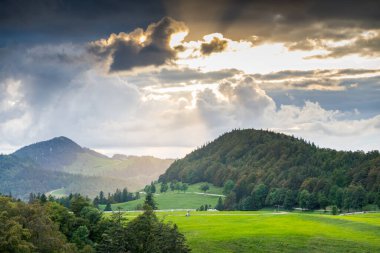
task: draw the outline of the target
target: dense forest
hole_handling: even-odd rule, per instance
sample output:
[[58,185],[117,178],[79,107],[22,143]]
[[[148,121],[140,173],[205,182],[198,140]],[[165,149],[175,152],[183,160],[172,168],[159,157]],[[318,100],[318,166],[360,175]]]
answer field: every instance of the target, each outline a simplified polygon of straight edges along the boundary
[[50,197],[49,199],[43,194],[33,196],[28,204],[5,196],[0,196],[0,252],[45,253],[93,253],[98,252],[102,253],[109,252],[162,253],[185,253],[190,252],[184,236],[179,232],[176,225],[159,220],[153,211],[154,206],[149,205],[155,201],[150,193],[146,199],[143,213],[136,218],[130,221],[125,220],[119,211],[106,216],[91,204],[89,200],[77,194],[71,196],[65,200],[68,209]]
[[366,153],[362,151],[350,152],[319,148],[313,144],[306,141],[282,134],[269,131],[248,129],[244,130],[234,130],[221,136],[212,142],[197,149],[182,159],[175,161],[160,178],[160,182],[169,182],[176,180],[192,184],[206,181],[218,186],[223,186],[227,197],[224,202],[224,209],[256,210],[266,206],[283,206],[290,209],[296,206],[307,209],[325,208],[330,205],[335,205],[340,209],[349,211],[353,209],[359,210],[368,205],[380,206],[380,155],[378,151],[374,151]]

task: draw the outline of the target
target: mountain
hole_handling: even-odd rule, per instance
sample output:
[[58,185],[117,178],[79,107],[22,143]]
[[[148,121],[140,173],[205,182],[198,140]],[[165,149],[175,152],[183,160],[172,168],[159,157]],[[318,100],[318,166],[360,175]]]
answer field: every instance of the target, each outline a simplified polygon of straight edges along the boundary
[[40,168],[48,170],[52,170],[61,171],[63,167],[71,164],[77,159],[77,155],[86,151],[73,141],[68,138],[61,136],[62,137],[57,137],[47,141],[44,141],[27,146],[20,149],[13,153],[14,156],[24,159],[29,159],[34,161]]
[[75,174],[79,174],[89,176],[97,176],[125,180],[130,190],[137,190],[143,187],[147,184],[157,179],[169,166],[174,161],[171,159],[161,159],[150,156],[128,156],[120,154],[116,154],[111,158],[87,148],[83,148],[73,141],[65,137],[58,137],[50,140],[41,142],[24,147],[14,152],[14,156],[24,159],[28,159],[34,162],[40,168],[51,171],[57,171]]
[[0,192],[7,194],[10,192],[15,196],[24,199],[31,192],[45,192],[60,188],[65,188],[66,193],[73,192],[79,192],[86,195],[93,196],[99,193],[100,189],[106,192],[114,192],[116,188],[122,188],[127,187],[132,191],[140,189],[152,181],[156,180],[169,166],[174,161],[170,159],[162,159],[146,156],[141,157],[135,156],[116,155],[110,158],[93,150],[82,147],[73,141],[66,137],[57,137],[50,140],[36,143],[22,148],[10,155],[0,155],[0,179],[2,183],[0,186]]
[[79,192],[85,195],[92,196],[96,194],[100,189],[111,192],[118,188],[126,187],[126,183],[124,180],[91,176],[87,176],[56,171],[52,171],[41,169],[34,163],[29,160],[24,160],[13,155],[0,155],[0,193],[6,194],[10,194],[15,197],[26,200],[30,192],[39,193],[43,193],[54,189],[65,188],[69,192]]
[[341,207],[345,205],[349,208],[353,200],[343,199],[355,196],[355,202],[352,207],[361,207],[366,204],[380,204],[380,155],[378,151],[365,153],[361,151],[349,152],[320,148],[303,140],[282,134],[261,130],[248,129],[244,130],[235,130],[221,136],[212,142],[192,152],[182,159],[175,161],[161,177],[159,181],[166,181],[179,180],[184,182],[193,183],[206,181],[222,187],[230,184],[230,190],[226,190],[229,194],[226,200],[226,208],[255,209],[265,206],[292,204],[284,202],[287,196],[293,204],[303,205],[301,194],[305,195],[310,209],[323,207],[327,204],[335,204]]

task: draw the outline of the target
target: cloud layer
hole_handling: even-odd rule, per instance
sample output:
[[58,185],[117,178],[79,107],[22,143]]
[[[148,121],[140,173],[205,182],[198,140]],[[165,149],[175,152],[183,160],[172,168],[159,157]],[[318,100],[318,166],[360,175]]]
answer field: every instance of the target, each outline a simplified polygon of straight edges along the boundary
[[[152,154],[164,157],[177,157],[233,128],[257,128],[270,129],[306,138],[322,146],[343,149],[380,149],[380,103],[380,71],[376,62],[376,44],[370,41],[377,38],[375,33],[363,35],[363,29],[375,30],[376,22],[370,23],[374,17],[355,14],[360,21],[357,27],[348,29],[346,34],[335,33],[323,27],[333,21],[332,14],[327,12],[325,17],[321,17],[319,29],[315,23],[315,9],[325,6],[317,3],[308,7],[304,4],[293,6],[280,4],[276,12],[263,1],[260,5],[252,4],[263,12],[253,20],[251,24],[263,24],[262,31],[254,25],[251,31],[258,34],[257,39],[233,39],[220,33],[204,34],[199,39],[185,38],[192,26],[168,17],[136,29],[132,28],[117,34],[104,34],[83,43],[50,42],[6,45],[0,52],[0,151],[7,152],[20,146],[61,135],[65,135],[84,145],[110,153],[117,151],[132,154]],[[238,23],[257,11],[250,3],[245,3],[238,16],[234,17],[222,15],[221,20],[233,20]],[[324,34],[308,38],[312,49],[323,48],[316,51],[297,53],[299,49],[308,47],[302,36],[322,28]],[[349,15],[341,13],[342,26],[350,22]],[[344,47],[345,53],[327,56],[337,50]],[[361,39],[369,39],[367,47],[359,46]],[[8,16],[5,23],[9,24],[17,22]],[[318,36],[323,37],[322,44],[314,43]],[[300,12],[299,17],[293,13],[307,9],[306,13]],[[359,43],[356,49],[349,49],[354,43]],[[357,54],[356,58],[346,58],[352,54]],[[289,35],[289,27],[293,23],[293,29]],[[259,66],[265,66],[264,71],[259,71]],[[311,25],[310,32],[304,23]],[[340,40],[348,40],[340,45]],[[284,38],[286,30],[289,36]],[[310,63],[306,68],[300,68]],[[247,65],[251,71],[246,71]]]

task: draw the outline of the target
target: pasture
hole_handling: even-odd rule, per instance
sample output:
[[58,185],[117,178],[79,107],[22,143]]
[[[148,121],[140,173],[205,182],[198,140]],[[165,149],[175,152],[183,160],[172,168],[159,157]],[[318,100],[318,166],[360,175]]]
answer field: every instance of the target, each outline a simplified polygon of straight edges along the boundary
[[[156,184],[157,193],[154,194],[154,197],[159,209],[163,210],[172,209],[196,209],[203,205],[207,204],[212,206],[213,209],[217,203],[219,196],[223,196],[222,193],[222,188],[214,186],[209,183],[210,189],[205,193],[201,192],[199,188],[202,183],[196,183],[198,184],[189,185],[189,189],[185,192],[176,190],[174,191],[169,190],[164,193],[159,193],[160,184]],[[122,203],[112,204],[112,210],[119,210],[128,211],[135,210],[138,205],[142,206],[145,199],[145,195],[142,191],[140,199]],[[99,208],[103,210],[106,205],[99,205]]]
[[[369,253],[380,252],[380,213],[362,214],[342,216],[334,216],[326,214],[292,213],[281,212],[273,213],[268,211],[248,212],[197,212],[193,211],[190,217],[185,217],[185,212],[157,212],[158,216],[166,221],[176,223],[179,227],[180,231],[184,233],[193,252],[223,252],[227,253],[236,252],[315,252]],[[134,212],[124,213],[130,220],[139,214]]]

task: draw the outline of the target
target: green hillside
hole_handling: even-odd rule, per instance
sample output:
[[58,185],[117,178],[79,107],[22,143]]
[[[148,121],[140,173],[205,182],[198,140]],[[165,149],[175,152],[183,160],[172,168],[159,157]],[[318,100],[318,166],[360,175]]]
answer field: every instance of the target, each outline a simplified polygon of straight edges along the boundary
[[122,189],[127,186],[130,191],[138,190],[159,177],[169,166],[174,161],[170,159],[161,159],[149,156],[134,156],[116,155],[111,158],[87,148],[83,148],[73,141],[65,137],[58,137],[50,140],[37,143],[24,147],[9,155],[2,155],[0,158],[0,178],[2,182],[0,186],[0,193],[7,194],[11,193],[14,197],[26,199],[30,192],[39,193],[43,193],[52,191],[63,188],[59,194],[79,193],[93,197],[102,190],[106,193],[110,192],[114,192],[117,188]]
[[16,198],[18,198],[26,200],[31,192],[38,193],[44,193],[54,189],[65,188],[65,193],[76,192],[80,192],[85,195],[94,196],[99,190],[99,188],[109,191],[114,191],[115,188],[120,188],[125,187],[126,183],[124,180],[109,178],[105,178],[94,176],[76,175],[58,171],[53,171],[40,169],[36,164],[29,160],[24,160],[13,155],[0,155],[0,193],[6,194],[10,194]]
[[297,205],[309,209],[323,208],[327,205],[336,204],[339,208],[350,209],[359,209],[368,204],[375,204],[380,205],[380,155],[378,151],[365,153],[361,151],[353,152],[345,152],[319,148],[314,145],[303,140],[282,134],[267,131],[249,129],[245,130],[235,130],[225,134],[208,144],[192,152],[182,159],[175,161],[160,178],[160,182],[176,180],[191,183],[206,181],[221,187],[232,182],[233,188],[226,200],[226,208],[231,209],[253,210],[267,206],[282,205],[290,208]]

